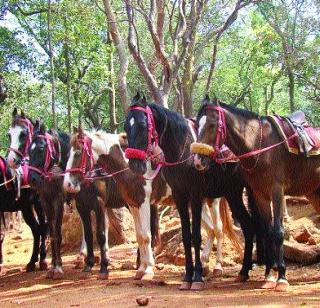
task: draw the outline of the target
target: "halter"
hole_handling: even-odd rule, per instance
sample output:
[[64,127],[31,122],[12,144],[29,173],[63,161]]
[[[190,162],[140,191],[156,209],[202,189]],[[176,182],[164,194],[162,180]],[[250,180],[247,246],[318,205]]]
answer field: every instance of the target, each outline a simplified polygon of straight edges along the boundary
[[94,165],[94,161],[92,149],[92,139],[89,137],[85,135],[82,136],[77,138],[78,142],[82,144],[83,146],[80,164],[79,167],[67,169],[66,168],[65,173],[81,173],[79,174],[84,178],[87,172],[86,170],[87,168],[87,162],[89,161],[90,166],[89,167],[89,172],[93,170]]
[[153,151],[152,149],[154,146],[158,146],[158,136],[157,132],[155,128],[155,123],[152,111],[150,107],[149,106],[143,107],[138,106],[134,106],[129,108],[129,110],[137,110],[141,111],[145,113],[147,117],[148,139],[148,143],[146,151],[133,148],[127,148],[125,151],[125,155],[127,159],[133,159],[146,160],[147,158],[151,158],[153,155]]
[[206,105],[206,110],[213,110],[217,112],[218,114],[218,125],[217,129],[216,138],[214,145],[214,151],[212,155],[211,154],[212,158],[214,158],[219,154],[222,144],[224,144],[224,143],[226,139],[226,125],[224,109],[220,106],[214,106],[208,105],[207,107]]
[[45,135],[37,135],[36,138],[43,139],[46,141],[47,147],[46,146],[45,161],[44,166],[42,170],[40,168],[34,167],[29,165],[29,169],[36,172],[44,177],[52,178],[52,173],[48,171],[52,163],[52,161],[57,157],[54,157],[58,154],[58,165],[59,164],[61,160],[61,148],[59,140],[58,141],[58,153],[57,152],[55,148],[52,136],[48,133],[43,134]]
[[24,148],[22,152],[17,149],[16,149],[9,147],[9,151],[12,151],[19,155],[22,159],[27,157],[28,148],[32,142],[33,130],[33,125],[31,121],[29,119],[25,119],[19,118],[16,122],[15,126],[16,125],[20,125],[28,129],[28,134],[27,141]]

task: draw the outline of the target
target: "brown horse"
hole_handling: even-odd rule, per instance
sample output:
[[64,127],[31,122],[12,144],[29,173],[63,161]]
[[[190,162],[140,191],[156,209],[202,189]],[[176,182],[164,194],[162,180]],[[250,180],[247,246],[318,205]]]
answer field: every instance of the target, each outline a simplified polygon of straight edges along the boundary
[[[266,288],[275,288],[279,291],[285,291],[289,285],[285,275],[286,270],[283,258],[283,210],[285,203],[284,194],[300,196],[306,195],[318,213],[320,213],[320,156],[315,156],[308,158],[302,155],[295,155],[288,152],[274,125],[268,117],[258,115],[252,112],[234,107],[226,104],[211,103],[208,97],[203,102],[197,116],[198,132],[198,142],[208,144],[197,153],[207,155],[219,162],[218,155],[223,144],[227,145],[237,157],[241,160],[242,172],[245,179],[253,191],[260,211],[264,218],[268,229],[266,236],[266,242],[271,244],[270,250],[274,253],[275,261],[278,272],[278,279],[276,283],[271,278],[262,286]],[[203,167],[207,167],[208,159],[203,156],[201,160]]]

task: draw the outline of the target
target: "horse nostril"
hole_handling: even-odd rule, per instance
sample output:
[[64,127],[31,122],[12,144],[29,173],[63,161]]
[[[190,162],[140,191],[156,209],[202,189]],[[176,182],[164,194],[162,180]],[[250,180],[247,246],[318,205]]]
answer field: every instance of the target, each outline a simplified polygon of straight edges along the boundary
[[69,182],[67,186],[70,187],[71,187],[71,183]]

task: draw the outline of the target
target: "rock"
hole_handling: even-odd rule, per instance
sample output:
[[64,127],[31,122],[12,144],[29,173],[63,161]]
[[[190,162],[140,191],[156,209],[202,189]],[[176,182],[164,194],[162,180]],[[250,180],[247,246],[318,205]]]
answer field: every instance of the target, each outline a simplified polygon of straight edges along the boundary
[[307,243],[309,238],[310,238],[311,234],[307,227],[304,225],[294,231],[293,238],[299,243]]
[[122,270],[133,270],[135,269],[135,265],[131,262],[124,262],[121,266],[120,270],[121,269]]
[[309,245],[298,243],[285,241],[283,246],[284,248],[284,257],[289,260],[300,263],[306,265],[314,264],[320,260],[320,247],[319,247],[315,245]]
[[139,306],[147,306],[149,302],[149,297],[145,296],[138,296],[140,297],[136,298],[136,301]]
[[173,263],[178,266],[184,266],[185,264],[185,256],[183,255],[177,255],[176,257],[175,255],[174,261]]
[[320,244],[320,235],[318,234],[314,234],[310,236],[308,240],[308,245],[315,245]]
[[163,263],[159,263],[155,265],[156,269],[161,270],[165,269],[164,268],[164,264]]
[[18,268],[16,268],[8,269],[6,272],[7,275],[13,274],[20,273],[22,272],[22,268],[20,267]]

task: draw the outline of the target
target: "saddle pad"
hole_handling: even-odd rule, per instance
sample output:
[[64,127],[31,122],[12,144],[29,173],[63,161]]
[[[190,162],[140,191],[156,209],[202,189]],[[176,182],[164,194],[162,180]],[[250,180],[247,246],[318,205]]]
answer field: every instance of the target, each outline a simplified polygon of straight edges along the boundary
[[[286,121],[286,119],[280,116],[276,115],[267,116],[275,126],[281,138],[284,140],[292,136],[295,132],[291,127]],[[314,128],[308,125],[304,125],[304,131],[308,136],[313,143],[312,150],[308,151],[308,155],[311,156],[320,155],[320,128]],[[286,141],[285,144],[288,151],[296,155],[302,154],[299,149],[298,140],[299,136],[298,136]]]

